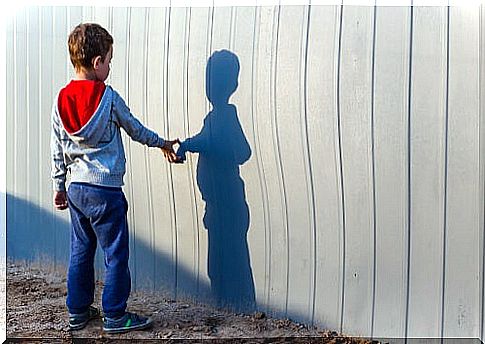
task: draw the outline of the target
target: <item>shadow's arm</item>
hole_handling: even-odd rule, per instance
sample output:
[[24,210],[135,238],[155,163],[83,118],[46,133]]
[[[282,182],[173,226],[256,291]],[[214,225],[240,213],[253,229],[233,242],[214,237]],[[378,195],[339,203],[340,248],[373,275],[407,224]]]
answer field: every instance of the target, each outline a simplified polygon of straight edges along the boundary
[[197,153],[202,153],[207,151],[208,143],[208,137],[209,133],[205,122],[204,121],[204,125],[200,132],[192,137],[185,140],[181,143],[176,153],[176,155],[180,157],[184,160],[186,159],[186,152]]

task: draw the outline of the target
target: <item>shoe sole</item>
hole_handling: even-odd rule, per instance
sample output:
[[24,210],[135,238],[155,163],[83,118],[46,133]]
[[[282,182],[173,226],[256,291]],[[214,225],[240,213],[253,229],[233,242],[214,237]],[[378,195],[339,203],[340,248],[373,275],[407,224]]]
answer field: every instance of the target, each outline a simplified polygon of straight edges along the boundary
[[71,331],[74,331],[84,329],[90,321],[96,318],[97,317],[95,317],[88,319],[86,322],[75,325],[68,324]]
[[100,314],[98,310],[97,313],[92,316],[82,323],[74,325],[69,324],[69,327],[70,331],[75,331],[80,330],[85,328],[90,321],[100,317]]
[[116,333],[124,333],[132,331],[141,330],[147,329],[153,325],[153,320],[150,320],[150,321],[144,324],[139,325],[135,326],[131,326],[128,328],[119,328],[111,329],[103,328],[104,332],[111,334]]
[[75,331],[83,329],[88,325],[86,324],[90,321],[85,321],[87,322],[76,325],[69,325],[70,332],[71,331]]

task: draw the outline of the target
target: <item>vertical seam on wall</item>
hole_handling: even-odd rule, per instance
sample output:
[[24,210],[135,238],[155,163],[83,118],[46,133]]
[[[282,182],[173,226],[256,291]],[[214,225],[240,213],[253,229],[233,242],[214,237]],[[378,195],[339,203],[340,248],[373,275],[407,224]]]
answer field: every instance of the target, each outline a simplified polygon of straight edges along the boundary
[[[212,44],[213,44],[214,27],[215,15],[216,9],[215,0],[213,0],[212,5],[211,21],[210,38],[210,52],[209,50],[206,66],[206,93],[208,112],[204,120],[205,125],[205,119],[208,119],[207,123],[209,130],[209,142],[213,143],[213,120],[208,115],[212,113],[215,108],[213,104],[211,99],[209,99],[209,94],[212,89],[212,72],[213,64],[211,59],[214,53]],[[222,212],[221,201],[217,198],[214,203],[214,213],[218,214]],[[218,275],[216,276],[208,276],[211,280],[211,286],[216,283],[222,283],[223,275]],[[213,193],[216,191],[213,191],[217,188],[216,181],[212,178],[209,186]],[[216,260],[222,260],[224,259],[222,251],[216,250]],[[219,293],[216,297],[218,303],[221,299]],[[208,228],[206,229],[209,231],[212,229]],[[210,110],[212,104],[212,112]],[[210,238],[208,242],[210,246]],[[206,212],[207,215],[207,209]]]
[[[200,271],[200,241],[198,228],[199,228],[197,205],[195,195],[194,175],[193,172],[192,159],[188,158],[188,167],[187,171],[190,187],[192,210],[192,230],[194,237],[194,256],[193,260],[194,268],[194,272],[196,280],[196,295],[199,295]],[[189,98],[188,94],[189,84],[189,65],[190,41],[191,7],[188,7],[184,10],[186,11],[185,20],[185,28],[184,37],[185,41],[184,58],[184,83],[183,88],[184,104],[183,113],[185,137],[190,137],[189,122],[189,116],[188,112],[189,104]]]
[[373,210],[373,268],[372,291],[371,326],[371,338],[374,338],[375,314],[376,293],[377,267],[377,228],[376,183],[376,165],[375,142],[375,65],[376,37],[377,15],[377,5],[375,1],[373,15],[373,27],[372,50],[371,84],[371,140],[372,162],[372,168]]
[[[207,58],[205,78],[206,86],[206,105],[207,111],[205,112],[209,115],[211,106],[211,102],[209,98],[209,94],[207,91],[212,89],[211,83],[212,81],[211,73],[212,65],[209,61],[212,55],[213,50],[213,46],[214,22],[216,8],[215,7],[215,0],[213,0],[212,5],[210,16],[210,29],[208,32],[210,35],[208,39],[208,44],[209,50],[207,53]],[[209,141],[212,141],[212,120],[208,120],[207,122],[209,130]],[[214,204],[214,209],[215,213],[219,213],[220,209],[219,206],[220,206],[219,202],[215,201]],[[210,187],[213,191],[215,187],[213,178],[211,180]],[[216,252],[218,253],[218,259],[220,259],[220,252]],[[217,276],[219,281],[223,277]],[[212,279],[210,283],[213,283]],[[205,125],[205,118],[204,123]]]
[[[25,130],[26,136],[25,142],[27,152],[29,149],[31,144],[30,121],[30,113],[31,109],[30,102],[30,56],[29,52],[28,45],[30,38],[30,13],[31,9],[29,8],[25,10],[26,20],[26,25],[25,44],[26,48],[25,50],[26,66],[24,67],[26,72],[25,77],[26,75],[25,81],[26,83],[24,93],[25,91],[26,117],[26,126]],[[31,169],[30,164],[30,159],[26,159],[26,171],[25,175],[26,181],[26,193],[25,198],[28,202],[32,202],[30,186],[30,174]]]
[[[276,13],[276,6],[273,7],[272,28],[271,46],[270,63],[270,88],[269,86],[270,98],[271,126],[272,142],[274,148],[274,140],[275,142],[274,133],[274,118],[276,115],[276,103],[275,99],[276,95],[276,87],[275,83],[276,77],[276,54],[278,31],[278,17]],[[268,297],[268,302],[271,302],[272,290],[272,281],[270,279],[268,289],[269,287],[270,294]],[[273,232],[274,231],[270,230],[269,234],[271,243],[272,245]],[[273,256],[273,251],[271,246],[271,251],[270,262],[272,262]],[[275,164],[276,162],[276,156],[275,158]]]
[[312,242],[310,254],[310,260],[313,264],[313,268],[311,272],[310,279],[309,304],[309,313],[312,326],[314,322],[315,307],[316,289],[316,266],[317,262],[316,255],[316,219],[315,198],[312,163],[309,138],[308,129],[308,94],[307,90],[308,82],[308,61],[309,39],[310,28],[311,8],[311,0],[310,3],[307,7],[306,20],[306,31],[302,30],[304,35],[304,39],[302,39],[302,45],[303,63],[303,76],[302,81],[303,85],[303,104],[302,108],[304,117],[304,124],[303,128],[306,147],[303,153],[307,155],[307,162],[308,166],[307,173],[307,188],[309,192],[310,199],[309,202],[310,206],[309,209],[311,225],[310,228],[310,237],[312,238]]
[[[212,52],[212,43],[214,24],[213,26],[214,20],[214,15],[215,11],[214,4],[214,0],[213,1],[212,7],[209,8],[208,23],[207,41],[206,52],[206,60],[207,62]],[[210,107],[210,101],[209,101],[206,96],[205,106],[206,104],[206,113],[209,113]],[[206,91],[208,87],[210,90],[210,78],[205,77],[205,81]],[[206,68],[210,68],[211,67],[207,64],[206,63]],[[210,127],[210,122],[209,125]]]
[[[43,130],[42,122],[43,112],[42,110],[43,106],[42,89],[43,91],[42,82],[42,68],[39,68],[38,83],[39,114],[38,112],[39,120],[38,133],[39,137],[38,142],[38,151],[39,157],[43,156],[42,144]],[[43,46],[42,34],[43,30],[42,12],[43,8],[39,8],[38,15],[39,24],[38,37],[39,47]],[[40,205],[43,205],[44,203],[42,188],[43,182],[43,175],[42,171],[38,174],[39,196]],[[39,66],[43,65],[42,53],[42,49],[39,49],[38,56]],[[49,154],[45,155],[50,156],[50,151]],[[51,120],[49,116],[49,121]],[[48,127],[50,130],[50,125]]]
[[[13,111],[14,117],[13,139],[14,173],[12,173],[13,179],[13,194],[17,197],[17,174],[14,172],[18,170],[18,162],[17,158],[18,154],[17,136],[18,130],[18,68],[18,64],[17,60],[18,50],[17,46],[18,44],[18,15],[13,17],[13,24],[12,22],[13,29],[13,96],[14,100],[13,103],[14,107]],[[51,59],[51,63],[53,66],[53,62]]]
[[[58,231],[56,230],[53,236],[54,255],[53,260],[54,267],[54,271],[56,271],[57,267],[57,233]],[[52,12],[52,37],[56,37],[56,27],[57,22],[55,12],[55,8]],[[51,214],[52,224],[55,229],[57,225],[56,216],[54,212],[54,206],[52,201],[51,203],[51,207],[52,211]],[[51,63],[52,61],[52,71],[54,70],[55,60],[54,62],[55,56],[56,55],[52,54]],[[18,130],[18,124],[17,122],[16,130]],[[55,47],[55,43],[53,43],[53,48]],[[15,171],[17,171],[18,166],[17,165]],[[18,108],[17,110],[17,116],[18,114]],[[17,158],[15,160],[17,163]]]
[[[178,291],[178,243],[177,222],[176,215],[175,196],[172,171],[172,167],[170,164],[166,164],[167,177],[167,181],[169,188],[169,193],[171,216],[171,229],[173,237],[172,248],[172,257],[174,264],[174,298],[177,299]],[[169,64],[171,16],[171,2],[166,9],[165,26],[165,37],[164,68],[164,96],[165,102],[164,106],[165,114],[164,113],[165,121],[165,137],[167,140],[170,135],[169,118]]]
[[[192,156],[189,161],[188,177],[190,181],[191,190],[192,214],[192,225],[195,242],[194,243],[194,269],[196,276],[196,293],[199,294],[200,286],[199,287],[200,279],[199,277],[200,273],[200,241],[198,228],[199,228],[198,212],[195,194],[195,186],[193,182],[194,178],[192,160]],[[185,42],[186,40],[185,57],[185,89],[184,93],[185,99],[184,103],[185,105],[185,111],[184,118],[186,122],[186,137],[189,137],[189,116],[188,112],[189,104],[189,66],[191,21],[192,11],[189,6],[186,10]]]
[[111,33],[113,30],[113,7],[111,7],[109,8],[108,19],[108,26],[110,30]]
[[259,8],[254,6],[254,21],[253,30],[252,53],[251,85],[251,113],[253,128],[253,137],[256,148],[255,151],[258,173],[258,177],[261,193],[261,199],[263,207],[263,218],[265,242],[265,262],[264,266],[265,270],[264,287],[263,286],[264,293],[263,298],[265,301],[265,309],[268,305],[267,299],[268,295],[267,289],[268,283],[268,274],[269,276],[267,257],[267,233],[268,229],[266,220],[267,216],[266,212],[265,193],[262,176],[261,169],[259,134],[257,123],[256,114],[257,112],[255,96],[255,88],[257,87],[256,74],[257,69],[256,48],[257,44],[259,47],[259,35],[257,35],[258,29],[257,20],[259,12]]
[[[65,7],[65,25],[64,29],[68,34],[69,32],[69,28],[68,30],[67,26],[69,22],[68,13],[68,9],[69,8]],[[56,232],[55,238],[56,236],[56,246],[55,244],[56,257],[54,260],[54,270],[57,270],[57,235],[58,231],[56,229],[55,234]],[[64,71],[65,73],[66,79],[62,81],[67,81],[68,77],[68,65],[69,61],[67,58],[65,62],[65,67]],[[59,223],[57,221],[54,223],[55,227],[59,227]],[[59,92],[59,90],[56,90],[56,92]],[[55,34],[54,37],[56,37]]]
[[[152,181],[150,157],[148,151],[148,147],[144,146],[144,156],[146,172],[146,180],[148,204],[150,240],[150,252],[152,256],[152,281],[153,285],[152,287],[155,291],[156,287],[155,281],[156,279],[156,270],[155,268],[156,264],[155,245],[154,212],[152,188]],[[148,68],[149,63],[148,58],[149,54],[150,20],[150,8],[145,8],[145,23],[144,60],[144,76],[143,74],[144,82],[144,91],[143,114],[145,122],[148,124],[149,116],[149,104],[148,97],[149,93]]]
[[485,70],[485,64],[483,59],[485,58],[485,6],[482,2],[480,6],[479,21],[479,91],[479,123],[480,127],[479,132],[479,155],[481,158],[480,166],[481,170],[480,179],[481,177],[481,187],[482,189],[479,195],[479,199],[481,198],[483,203],[482,206],[483,207],[481,223],[478,225],[482,227],[480,231],[482,240],[481,247],[481,270],[478,272],[482,274],[480,284],[481,291],[480,298],[481,296],[480,322],[479,326],[480,330],[480,339],[483,340],[485,333],[484,323],[485,301],[485,263],[484,259],[485,247],[485,239],[484,235],[485,225],[485,163],[484,153],[485,145],[484,146],[485,138],[485,86],[484,82]]
[[269,282],[271,278],[271,268],[269,258],[271,255],[271,247],[270,242],[268,216],[269,218],[268,207],[268,199],[266,179],[264,173],[263,162],[261,158],[261,151],[259,129],[258,123],[257,98],[255,91],[258,85],[257,81],[258,61],[256,52],[259,47],[259,31],[260,7],[254,6],[254,22],[253,29],[252,52],[251,87],[251,115],[253,127],[253,137],[256,148],[255,151],[255,155],[258,172],[258,177],[261,194],[261,199],[263,207],[263,218],[265,245],[265,266],[264,285],[263,289],[264,293],[263,298],[265,302],[264,308],[267,309],[269,306]]
[[[68,37],[71,31],[72,23],[71,25],[70,7],[66,7],[66,25],[65,27],[66,37]],[[68,57],[65,62],[66,80],[65,78],[66,83],[69,82],[70,78],[69,76],[70,70],[70,64],[69,52],[67,55]]]
[[346,240],[345,204],[344,182],[343,167],[342,155],[343,157],[342,146],[341,119],[340,118],[340,82],[341,62],[342,42],[343,14],[344,6],[342,1],[340,8],[339,28],[338,39],[337,69],[336,101],[337,128],[338,140],[339,166],[341,190],[340,201],[341,201],[342,219],[341,253],[342,259],[341,286],[340,313],[340,327],[339,329],[342,334],[343,330],[345,297],[345,282],[346,264],[345,260],[346,256],[346,245],[345,238]]
[[[109,7],[108,22],[109,32],[113,32],[113,7]],[[112,73],[110,71],[109,75],[108,80],[111,85],[112,76]]]
[[[206,43],[205,51],[206,59],[204,60],[208,61],[209,56],[212,49],[212,36],[214,16],[214,4],[211,5],[213,6],[208,8],[207,20]],[[206,115],[209,111],[209,101],[206,96],[204,99],[205,111]],[[207,79],[205,71],[204,76],[204,87],[206,87],[205,92],[209,86],[206,84],[211,81]],[[205,264],[207,270],[208,265],[208,255]],[[205,225],[202,220],[202,222],[205,230]],[[205,68],[208,68],[207,62]],[[195,183],[194,185],[194,191],[195,189]],[[206,274],[207,276],[207,271]]]
[[[125,86],[126,100],[129,105],[130,91],[129,85],[130,75],[130,68],[129,66],[130,54],[131,34],[130,36],[131,16],[131,8],[127,8],[126,39],[126,44],[127,48],[125,64],[125,76],[126,74]],[[128,174],[130,183],[129,184],[129,188],[130,198],[132,201],[132,205],[129,209],[129,214],[130,222],[132,229],[132,238],[136,238],[136,227],[134,213],[134,199],[133,184],[132,163],[131,140],[126,140],[128,147],[128,159],[130,163],[130,168]],[[136,291],[136,269],[133,269],[132,275],[134,276],[132,280],[133,280],[134,288]],[[131,245],[135,257],[136,251],[135,240],[131,240]]]
[[233,51],[232,50],[234,49],[235,41],[235,32],[236,24],[235,24],[237,16],[236,9],[236,7],[235,6],[231,6],[230,26],[230,33],[229,50]]
[[[18,94],[17,89],[18,85],[17,76],[17,70],[18,66],[17,59],[17,42],[18,38],[17,29],[18,15],[14,15],[12,22],[12,47],[13,51],[12,54],[13,60],[12,62],[13,66],[12,70],[13,78],[12,82],[13,84],[13,129],[11,132],[12,141],[13,167],[13,173],[11,173],[12,181],[12,198],[10,202],[6,196],[6,207],[12,209],[13,219],[11,217],[10,220],[15,223],[17,219],[17,207],[12,207],[12,201],[17,195],[17,179],[16,172],[18,169],[17,154],[18,156],[17,148],[18,118]],[[49,215],[53,223],[54,215],[52,210]],[[6,240],[8,235],[8,221],[6,224]],[[6,252],[8,256],[9,248],[6,241],[6,243]],[[50,202],[51,209],[53,210],[53,202]],[[8,212],[5,214],[8,219]],[[50,122],[53,119],[49,118]],[[51,61],[53,66],[52,59]],[[52,124],[50,126],[51,129]],[[7,145],[8,147],[8,140]]]
[[[38,138],[36,143],[37,145],[37,153],[39,157],[39,166],[43,156],[50,156],[50,151],[48,155],[47,152],[43,153],[43,133],[45,128],[42,124],[46,121],[43,117],[43,107],[44,101],[42,98],[42,70],[43,62],[42,49],[41,49],[43,42],[42,36],[43,32],[43,25],[42,14],[43,8],[39,6],[37,13],[38,24],[37,39],[39,46],[37,58],[38,66],[37,94],[38,100],[37,118],[38,122],[37,132]],[[43,190],[45,184],[44,173],[44,167],[40,165],[38,169],[37,182],[38,202],[42,208],[45,204]],[[50,130],[45,131],[51,134],[51,127],[47,126]],[[48,112],[50,116],[52,112]],[[38,220],[42,221],[44,220],[40,219]]]
[[446,262],[447,240],[447,223],[448,183],[448,143],[449,121],[449,69],[450,51],[449,47],[450,37],[450,5],[447,6],[446,37],[446,70],[445,93],[445,127],[444,148],[445,152],[444,165],[444,188],[443,211],[443,240],[442,263],[442,287],[441,310],[441,324],[440,335],[442,339],[444,337],[445,313],[446,271]]
[[408,148],[408,167],[407,171],[408,175],[408,213],[407,236],[408,241],[407,254],[406,299],[405,324],[405,342],[406,344],[408,339],[409,325],[410,291],[411,258],[411,227],[412,205],[411,195],[412,189],[411,161],[412,157],[411,140],[412,130],[411,121],[411,115],[412,111],[411,107],[412,101],[412,82],[413,38],[413,28],[414,14],[413,1],[411,0],[410,13],[410,19],[409,58],[408,81]]
[[[289,240],[290,236],[289,220],[287,199],[285,178],[283,166],[283,160],[281,154],[281,148],[279,132],[279,123],[277,120],[277,107],[275,106],[275,125],[276,123],[275,129],[277,144],[278,158],[280,175],[281,179],[282,194],[284,207],[284,217],[286,233],[287,264],[286,271],[286,290],[285,313],[286,317],[288,313],[288,306],[290,295],[290,266],[291,248]],[[277,43],[277,48],[279,45],[280,24],[281,16],[281,3],[278,7],[278,20]],[[276,49],[275,87],[277,86],[277,82],[278,73],[277,75],[278,55],[279,49]],[[277,101],[277,97],[275,97],[275,104],[276,106]],[[275,90],[275,96],[276,94],[276,88]]]
[[273,138],[277,154],[277,163],[280,181],[280,190],[283,208],[283,220],[285,232],[286,252],[287,250],[286,259],[286,281],[285,304],[285,317],[288,311],[289,289],[289,257],[290,253],[289,238],[288,213],[285,183],[282,163],[278,131],[277,108],[277,94],[276,90],[277,86],[277,74],[278,56],[279,36],[281,5],[278,5],[274,10],[278,12],[275,18],[276,22],[276,38],[274,46],[275,50],[273,56],[274,56],[273,75],[273,83],[272,87],[273,97],[273,111],[274,109],[273,117],[274,123],[273,134]]

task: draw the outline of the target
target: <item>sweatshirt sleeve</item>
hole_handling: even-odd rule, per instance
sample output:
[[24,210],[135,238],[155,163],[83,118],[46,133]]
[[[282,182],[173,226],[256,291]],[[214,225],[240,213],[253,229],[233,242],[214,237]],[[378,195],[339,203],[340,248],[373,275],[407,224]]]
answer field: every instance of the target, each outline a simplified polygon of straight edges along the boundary
[[60,132],[62,128],[59,117],[57,113],[57,100],[53,106],[52,110],[51,119],[51,140],[50,144],[51,148],[51,177],[53,181],[53,185],[54,191],[66,191],[66,186],[65,188],[67,170],[66,167],[63,150],[60,137]]
[[161,148],[164,146],[165,140],[156,133],[146,127],[137,119],[131,114],[130,110],[122,98],[117,92],[113,90],[113,113],[115,121],[120,127],[124,129],[129,136],[134,140],[150,147],[157,147]]

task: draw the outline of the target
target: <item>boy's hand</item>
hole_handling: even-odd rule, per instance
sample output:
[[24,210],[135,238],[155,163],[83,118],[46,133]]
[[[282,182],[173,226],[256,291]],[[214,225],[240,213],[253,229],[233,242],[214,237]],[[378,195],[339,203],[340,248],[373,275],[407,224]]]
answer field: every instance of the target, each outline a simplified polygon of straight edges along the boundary
[[67,200],[67,195],[66,191],[56,191],[54,195],[54,205],[57,210],[62,210],[67,209],[68,205]]
[[177,139],[172,141],[167,140],[164,145],[161,149],[166,159],[171,163],[177,163],[181,162],[181,160],[175,153],[173,147],[176,144],[180,144],[180,141],[181,140]]

